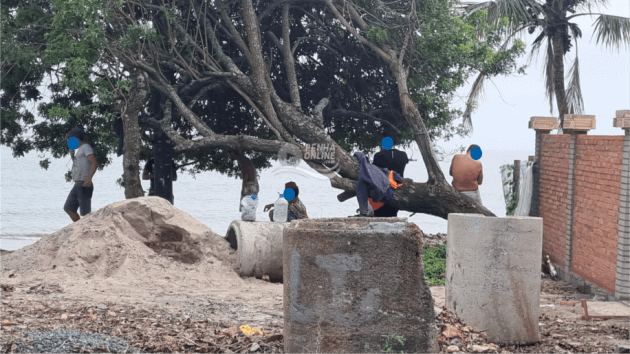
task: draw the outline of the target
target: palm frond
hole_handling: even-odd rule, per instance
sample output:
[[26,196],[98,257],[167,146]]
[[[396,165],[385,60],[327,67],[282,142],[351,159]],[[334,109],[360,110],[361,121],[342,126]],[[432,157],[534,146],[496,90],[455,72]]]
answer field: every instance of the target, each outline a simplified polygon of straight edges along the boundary
[[553,115],[553,100],[555,96],[554,71],[553,48],[552,41],[551,37],[548,37],[546,54],[545,63],[546,68],[544,73],[545,79],[545,92],[546,96],[549,100],[550,108],[550,114]]
[[484,95],[484,86],[486,75],[482,70],[474,82],[468,97],[466,106],[467,106],[463,116],[463,123],[464,129],[469,132],[473,131],[471,114],[476,108],[480,99],[482,99]]
[[536,62],[538,59],[538,55],[541,47],[547,34],[543,29],[541,32],[532,43],[532,48],[529,56],[528,63],[531,63],[532,59],[536,56]]
[[464,18],[474,13],[483,10],[487,10],[486,20],[492,26],[497,25],[503,17],[507,17],[508,21],[508,28],[506,34],[511,36],[520,26],[533,20],[528,9],[530,9],[535,13],[542,13],[542,6],[535,0],[492,0],[476,4],[472,3],[464,4],[465,12]]
[[577,3],[576,10],[580,10],[590,12],[592,12],[592,9],[595,8],[599,9],[600,6],[607,7],[609,3],[609,0],[582,0]]
[[628,18],[617,16],[601,14],[597,19],[593,36],[597,35],[596,43],[599,44],[600,40],[606,47],[610,47],[612,49],[616,47],[618,49],[623,46],[627,46],[630,41],[630,19]]
[[567,98],[569,110],[569,114],[583,114],[584,110],[584,104],[581,89],[579,70],[579,60],[577,44],[577,39],[575,43],[576,56],[573,64],[567,76],[568,80],[567,94]]

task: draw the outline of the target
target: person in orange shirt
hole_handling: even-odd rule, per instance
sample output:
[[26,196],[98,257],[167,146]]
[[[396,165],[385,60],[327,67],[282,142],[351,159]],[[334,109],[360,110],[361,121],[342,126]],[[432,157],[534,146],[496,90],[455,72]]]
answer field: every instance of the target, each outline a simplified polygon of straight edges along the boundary
[[483,168],[481,162],[472,158],[471,151],[475,148],[480,149],[478,145],[472,144],[468,149],[466,154],[459,154],[454,156],[451,164],[449,173],[453,178],[452,185],[459,193],[467,196],[477,203],[482,205],[482,201],[480,195],[478,187],[482,184],[483,178]]

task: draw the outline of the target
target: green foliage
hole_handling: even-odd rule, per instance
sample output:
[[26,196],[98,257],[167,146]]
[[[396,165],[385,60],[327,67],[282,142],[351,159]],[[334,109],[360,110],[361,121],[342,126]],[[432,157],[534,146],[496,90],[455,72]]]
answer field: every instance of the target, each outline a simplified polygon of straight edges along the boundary
[[385,348],[384,353],[404,353],[404,342],[405,338],[402,336],[392,334],[388,338],[385,343]]
[[[99,169],[107,166],[116,147],[116,137],[111,128],[111,122],[115,116],[112,105],[114,99],[128,93],[133,87],[133,77],[128,76],[129,68],[106,71],[98,68],[120,66],[115,53],[127,50],[136,52],[154,43],[156,49],[170,45],[170,38],[177,44],[172,54],[179,63],[186,62],[201,74],[208,70],[184,37],[186,32],[202,47],[209,46],[194,32],[197,25],[191,24],[191,4],[200,2],[176,1],[163,6],[161,10],[137,11],[134,21],[113,11],[117,7],[129,6],[130,2],[119,0],[7,0],[9,4],[2,7],[2,46],[4,63],[2,67],[2,143],[11,147],[16,157],[30,151],[49,152],[52,158],[66,157],[69,152],[62,137],[72,126],[83,126],[99,160]],[[323,96],[331,98],[331,108],[364,113],[390,123],[402,131],[402,145],[414,140],[400,112],[400,100],[395,82],[384,64],[369,49],[341,31],[324,9],[325,5],[297,1],[291,8],[291,38],[314,38],[334,49],[336,53],[314,41],[306,40],[299,43],[295,55],[307,59],[296,64],[303,110],[307,114]],[[491,35],[496,28],[483,24],[483,12],[464,20],[450,13],[455,0],[421,2],[417,10],[418,37],[414,38],[413,57],[408,85],[432,138],[449,138],[466,132],[454,123],[463,112],[449,108],[455,92],[474,71],[487,70],[494,74],[502,74],[514,69],[516,56],[520,53],[518,45],[508,52],[496,54],[497,39]],[[209,93],[192,109],[217,134],[245,134],[265,139],[276,139],[239,94],[222,87]],[[324,114],[325,128],[331,137],[348,151],[359,150],[369,153],[379,148],[383,124],[359,117],[335,117]],[[359,3],[384,22],[380,26],[372,25],[365,35],[374,42],[400,48],[409,25],[408,2],[378,3],[366,0]],[[177,154],[178,163],[190,163],[190,173],[212,170],[232,176],[237,174],[236,165],[215,149]],[[268,58],[275,92],[284,100],[289,100],[283,55],[269,41],[262,46]],[[246,72],[250,70],[232,35],[217,29],[218,42],[223,45],[222,50]],[[183,138],[191,139],[195,131],[186,120],[175,114],[172,125]],[[244,34],[240,7],[221,1],[221,6],[235,22],[235,28]],[[178,89],[190,83],[160,64],[163,76]],[[281,34],[280,16],[268,16],[261,24],[265,31]],[[267,167],[273,156],[256,153],[248,153],[258,168]],[[39,90],[44,85],[52,93],[50,102],[42,102]],[[475,36],[476,28],[483,28],[490,34],[483,42]],[[149,143],[143,142],[141,159],[147,159],[151,153]],[[210,5],[207,10],[210,18],[220,18],[219,9]],[[26,107],[26,103],[36,103],[39,120]],[[160,109],[145,106],[148,116],[157,117]],[[260,1],[257,6],[262,9],[272,1]],[[174,30],[171,38],[166,35],[166,27]],[[303,7],[317,19],[305,16]],[[33,130],[33,137],[26,137],[26,132]],[[49,160],[43,160],[42,167],[49,165]],[[165,101],[158,97],[156,106]],[[177,92],[184,101],[187,95]]]
[[446,273],[446,245],[437,245],[432,248],[427,248],[423,250],[423,254],[424,274],[427,285],[431,286],[438,285],[445,285],[445,278],[440,276],[441,274]]
[[[514,190],[514,183],[513,179],[508,181],[504,182],[504,185],[508,185],[510,191],[507,196],[506,216],[513,216],[516,209],[518,205],[518,192]],[[514,170],[515,166],[513,165],[508,165],[507,168],[512,171]],[[511,177],[513,172],[508,172],[507,177]]]
[[[463,110],[450,108],[456,90],[464,85],[473,76],[484,70],[489,76],[506,75],[523,68],[517,68],[516,59],[524,53],[524,43],[519,41],[503,52],[499,52],[501,25],[491,26],[484,19],[485,11],[479,11],[464,19],[454,14],[451,10],[458,2],[453,0],[425,2],[418,16],[420,37],[416,39],[417,51],[422,55],[413,62],[413,66],[416,70],[412,70],[409,80],[409,89],[421,112],[432,139],[441,138],[447,140],[455,136],[468,134],[461,125],[456,127],[453,123],[463,115]],[[476,33],[481,30],[488,34],[480,39]]]
[[377,26],[373,26],[368,29],[367,34],[367,38],[379,44],[381,44],[386,43],[389,39],[389,35],[387,30],[379,27]]

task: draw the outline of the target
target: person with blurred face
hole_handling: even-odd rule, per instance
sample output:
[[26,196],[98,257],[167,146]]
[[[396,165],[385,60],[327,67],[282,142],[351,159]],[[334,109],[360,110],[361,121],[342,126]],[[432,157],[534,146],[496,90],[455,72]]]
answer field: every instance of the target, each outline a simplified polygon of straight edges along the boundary
[[[81,128],[73,128],[65,137],[70,147],[72,138],[77,139],[79,144],[77,150],[70,149],[70,153],[73,161],[72,168],[72,179],[74,183],[65,203],[64,209],[74,222],[78,221],[83,216],[87,215],[91,210],[91,202],[93,191],[93,184],[92,179],[98,167],[98,163],[91,146],[84,141],[86,135]],[[77,212],[80,211],[81,217]]]
[[471,155],[471,151],[475,148],[479,148],[479,145],[472,144],[468,149],[466,154],[459,154],[454,156],[452,162],[449,173],[453,178],[452,185],[458,192],[471,198],[481,206],[482,202],[478,187],[482,184],[483,178],[483,168],[481,162],[472,158]]
[[[304,219],[308,218],[306,208],[298,197],[299,193],[299,189],[296,183],[291,181],[285,184],[285,188],[291,188],[295,192],[295,196],[292,200],[288,202],[288,222],[293,220]],[[264,212],[270,209],[269,213],[270,220],[273,221],[273,210],[271,210],[274,206],[274,204],[269,204],[264,207]]]

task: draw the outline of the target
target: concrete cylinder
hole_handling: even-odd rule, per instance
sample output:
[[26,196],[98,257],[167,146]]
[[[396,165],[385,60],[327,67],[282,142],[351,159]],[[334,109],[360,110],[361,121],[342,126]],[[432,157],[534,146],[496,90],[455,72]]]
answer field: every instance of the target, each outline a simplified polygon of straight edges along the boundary
[[407,352],[438,352],[432,295],[424,279],[422,256],[422,231],[414,224],[408,223],[406,218],[324,218],[292,221],[284,232],[284,351],[292,353],[375,353],[382,352],[390,335],[404,335],[404,347],[395,350]]
[[464,322],[481,330],[487,330],[488,339],[492,342],[522,344],[534,343],[540,341],[539,324],[539,315],[543,219],[536,217],[487,217],[477,214],[449,214],[448,219],[447,266],[446,277],[446,307],[458,315]]
[[281,282],[283,275],[283,265],[282,261],[283,251],[283,232],[288,223],[282,223],[266,221],[260,221],[252,222],[236,220],[231,223],[225,237],[232,248],[236,250],[236,264],[235,269],[238,274],[242,276],[253,276],[260,278],[264,275],[268,275],[271,282]]

